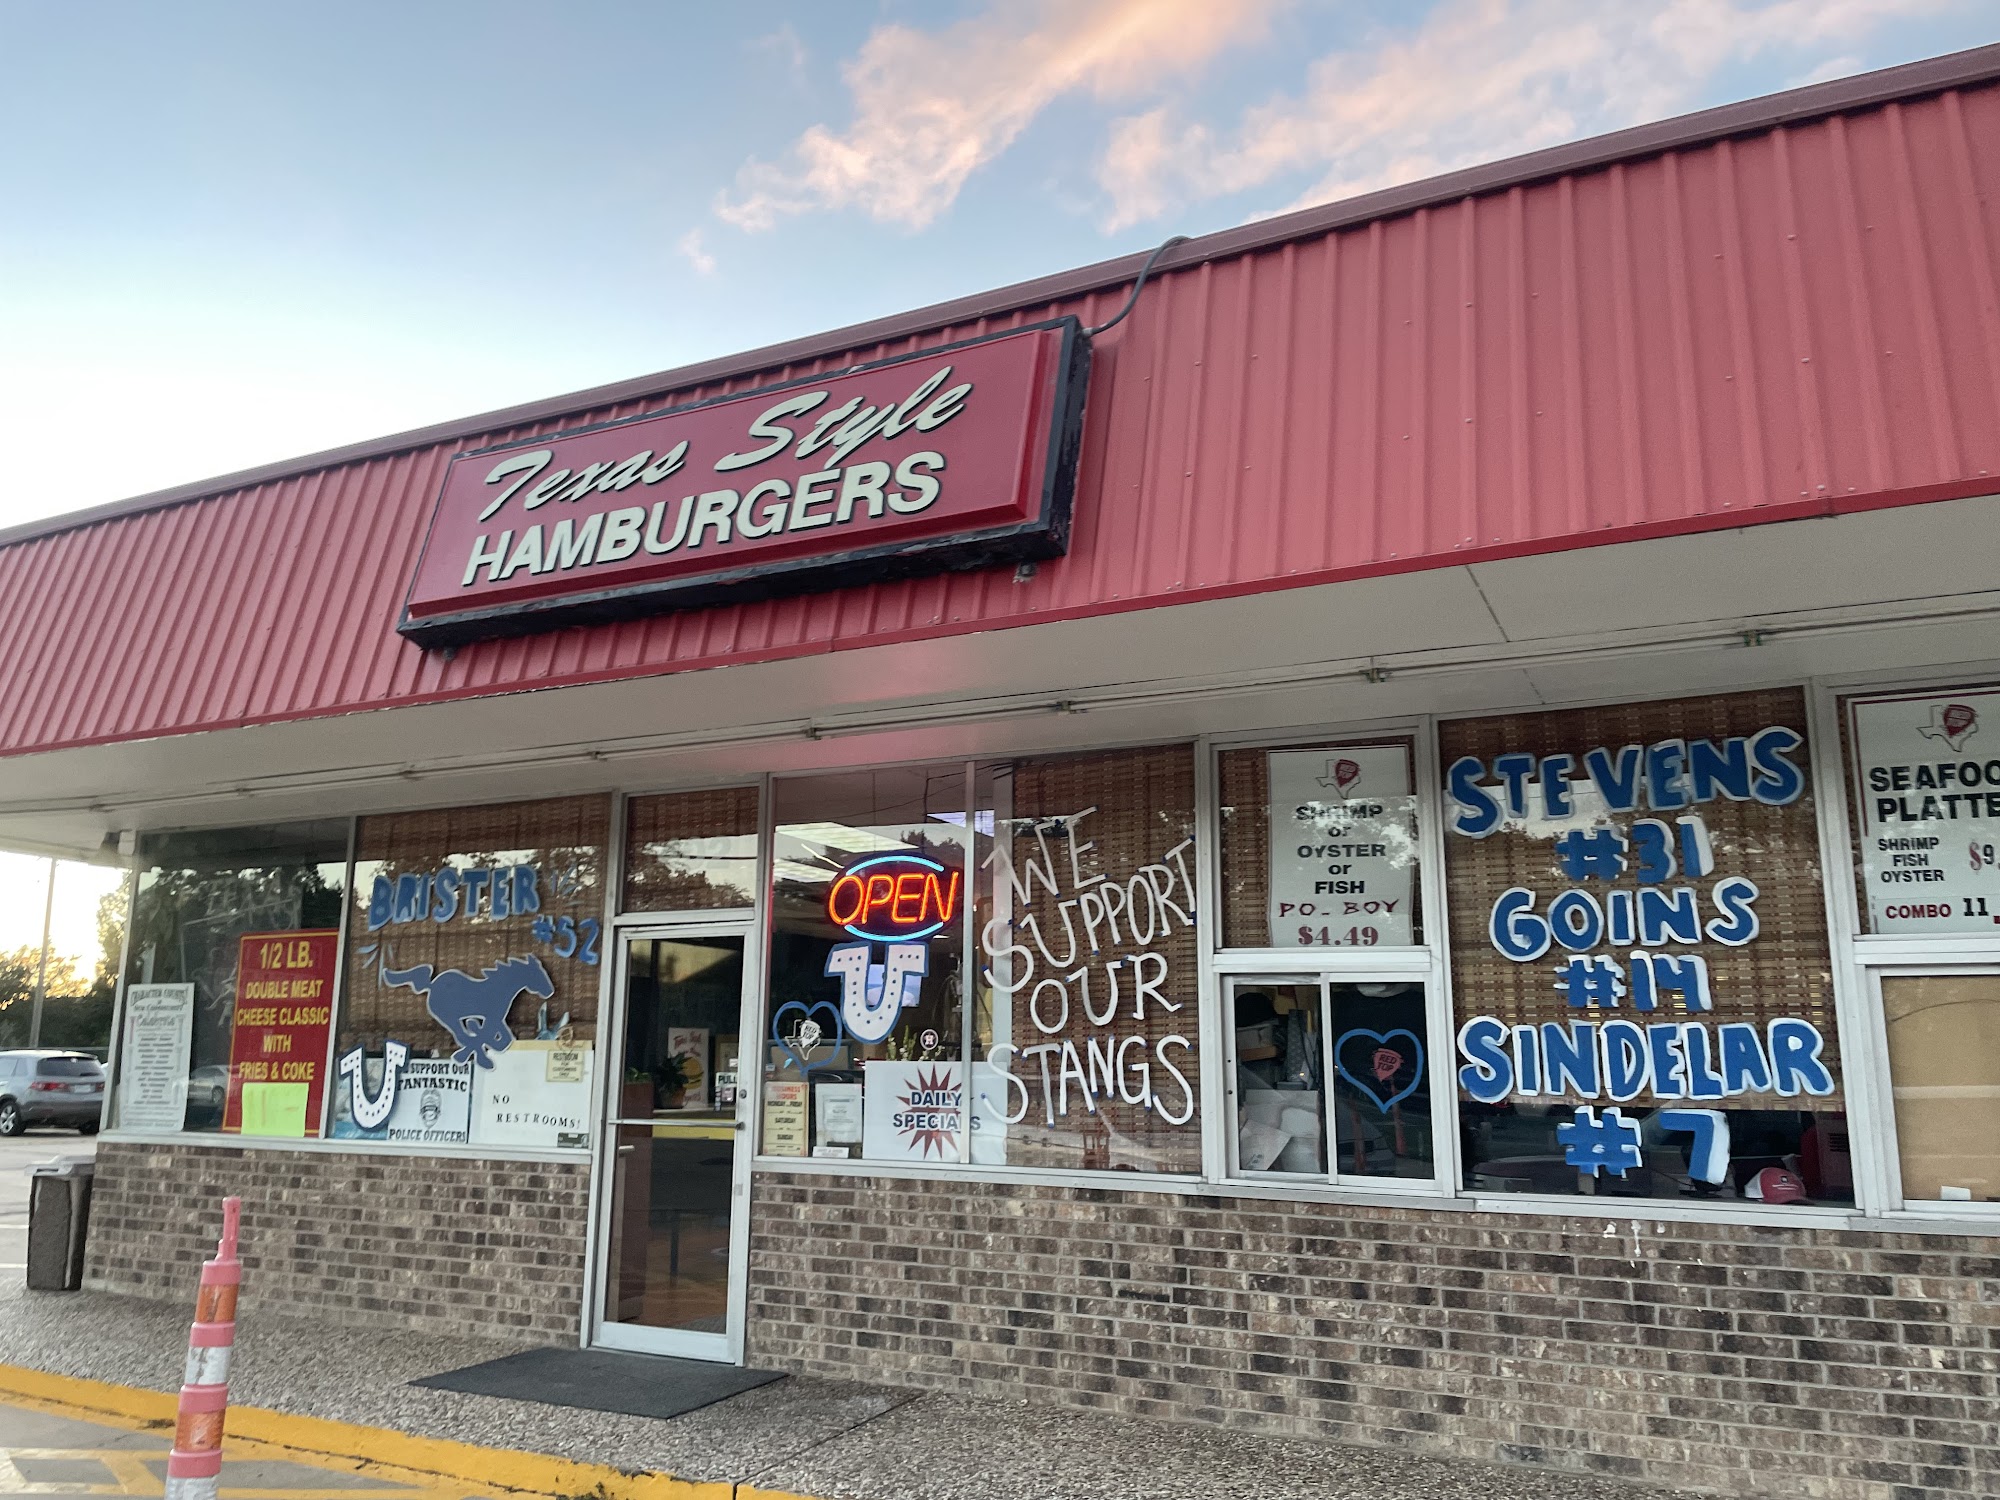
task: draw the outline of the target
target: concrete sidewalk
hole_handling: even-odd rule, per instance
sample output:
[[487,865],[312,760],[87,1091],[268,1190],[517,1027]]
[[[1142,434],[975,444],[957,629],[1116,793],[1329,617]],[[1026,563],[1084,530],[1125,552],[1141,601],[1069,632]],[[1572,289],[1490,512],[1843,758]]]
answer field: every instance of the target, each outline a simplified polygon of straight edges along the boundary
[[[1276,1439],[1060,1409],[802,1378],[788,1378],[672,1419],[657,1420],[410,1387],[409,1380],[495,1358],[520,1346],[473,1338],[447,1338],[272,1317],[250,1306],[244,1313],[232,1375],[232,1403],[389,1431],[719,1484],[843,1500],[1115,1500],[1121,1497],[1240,1497],[1249,1500],[1690,1500],[1685,1494],[1539,1469],[1463,1464],[1383,1449]],[[29,1293],[10,1277],[0,1278],[0,1363],[162,1393],[178,1389],[191,1308],[94,1293]]]

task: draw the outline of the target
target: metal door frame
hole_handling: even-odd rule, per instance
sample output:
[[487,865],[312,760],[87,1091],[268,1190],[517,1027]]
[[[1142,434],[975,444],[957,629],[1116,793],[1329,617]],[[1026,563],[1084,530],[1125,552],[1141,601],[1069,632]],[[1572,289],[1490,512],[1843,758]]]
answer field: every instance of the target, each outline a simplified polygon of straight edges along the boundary
[[[583,1323],[588,1346],[736,1364],[744,1360],[749,1248],[750,1168],[751,1074],[763,959],[754,909],[727,913],[694,913],[620,925],[613,931],[615,951],[605,1029],[605,1084],[595,1120],[597,1190],[591,1223],[590,1252]],[[726,1333],[720,1334],[619,1323],[606,1317],[604,1303],[618,1268],[608,1263],[613,1238],[611,1218],[617,1207],[614,1179],[617,1155],[618,1086],[624,1075],[630,958],[633,945],[639,941],[733,937],[743,940],[742,980],[739,1001],[739,1078],[734,1127]]]

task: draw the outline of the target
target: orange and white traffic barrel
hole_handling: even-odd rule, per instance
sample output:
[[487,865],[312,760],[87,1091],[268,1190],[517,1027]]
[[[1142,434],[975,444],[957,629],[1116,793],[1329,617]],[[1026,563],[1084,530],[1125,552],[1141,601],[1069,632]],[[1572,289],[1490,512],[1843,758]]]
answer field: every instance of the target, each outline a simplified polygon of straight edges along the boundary
[[237,1300],[243,1271],[237,1253],[241,1199],[230,1196],[223,1203],[223,1232],[216,1257],[204,1263],[178,1408],[175,1438],[168,1462],[164,1500],[217,1500]]

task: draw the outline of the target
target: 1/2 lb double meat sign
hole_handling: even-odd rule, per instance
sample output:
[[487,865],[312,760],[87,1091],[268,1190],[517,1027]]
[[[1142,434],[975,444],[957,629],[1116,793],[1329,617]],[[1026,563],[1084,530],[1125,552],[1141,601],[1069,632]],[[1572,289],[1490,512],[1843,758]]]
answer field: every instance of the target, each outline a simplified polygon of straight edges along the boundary
[[457,456],[447,473],[399,630],[426,647],[706,604],[1062,555],[1067,539],[1090,348],[1074,318],[809,380]]

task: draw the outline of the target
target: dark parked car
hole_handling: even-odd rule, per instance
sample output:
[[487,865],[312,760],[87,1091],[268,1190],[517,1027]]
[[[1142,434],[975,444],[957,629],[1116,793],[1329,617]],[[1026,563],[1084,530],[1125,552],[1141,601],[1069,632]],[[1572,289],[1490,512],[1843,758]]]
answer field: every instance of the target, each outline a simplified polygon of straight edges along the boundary
[[104,1070],[97,1060],[85,1053],[46,1050],[0,1052],[0,1136],[17,1136],[26,1126],[42,1124],[73,1127],[85,1134],[95,1134],[100,1127],[104,1101]]

